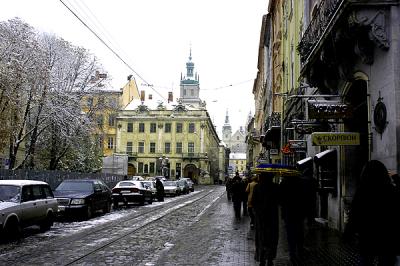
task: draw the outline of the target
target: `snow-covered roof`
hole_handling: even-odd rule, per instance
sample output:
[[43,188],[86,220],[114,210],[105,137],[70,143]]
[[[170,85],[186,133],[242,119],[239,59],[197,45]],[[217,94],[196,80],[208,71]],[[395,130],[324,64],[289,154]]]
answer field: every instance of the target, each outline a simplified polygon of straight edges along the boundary
[[229,159],[234,160],[246,160],[246,153],[230,153]]

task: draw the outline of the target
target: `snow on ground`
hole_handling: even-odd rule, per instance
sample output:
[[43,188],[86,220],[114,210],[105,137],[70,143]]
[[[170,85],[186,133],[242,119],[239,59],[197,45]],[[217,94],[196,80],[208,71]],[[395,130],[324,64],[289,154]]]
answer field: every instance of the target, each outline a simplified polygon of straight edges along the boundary
[[48,231],[41,234],[42,236],[49,237],[58,237],[65,236],[77,233],[81,231],[101,225],[106,223],[112,221],[119,219],[137,211],[137,208],[152,208],[171,202],[199,193],[201,190],[195,191],[189,194],[176,197],[166,197],[163,202],[159,202],[155,201],[152,205],[148,204],[144,206],[138,207],[137,206],[119,209],[120,210],[114,210],[108,214],[102,215],[97,216],[87,221],[55,222],[52,228]]

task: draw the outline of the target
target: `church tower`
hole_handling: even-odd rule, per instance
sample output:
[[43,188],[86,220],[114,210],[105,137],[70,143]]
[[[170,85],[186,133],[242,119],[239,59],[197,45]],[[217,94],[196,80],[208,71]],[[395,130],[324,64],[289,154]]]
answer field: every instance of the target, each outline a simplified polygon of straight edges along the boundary
[[185,104],[191,105],[195,107],[199,107],[201,103],[201,99],[199,97],[199,89],[200,91],[199,82],[199,77],[196,72],[195,74],[194,71],[194,64],[192,61],[192,52],[190,48],[189,60],[186,64],[186,75],[182,77],[182,73],[181,75],[180,86],[180,98],[182,103]]
[[223,142],[228,146],[226,147],[230,147],[230,146],[232,131],[231,124],[230,126],[229,120],[228,109],[226,112],[225,122],[222,128],[222,138]]

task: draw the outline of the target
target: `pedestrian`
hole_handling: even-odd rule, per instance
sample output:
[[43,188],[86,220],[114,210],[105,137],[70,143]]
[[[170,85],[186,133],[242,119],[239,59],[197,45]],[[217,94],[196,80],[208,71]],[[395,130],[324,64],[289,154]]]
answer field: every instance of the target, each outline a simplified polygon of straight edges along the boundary
[[251,178],[250,183],[249,182],[246,188],[246,191],[248,195],[247,207],[249,216],[250,218],[250,228],[254,230],[255,220],[253,206],[252,201],[254,188],[257,183],[258,179],[257,175],[253,175]]
[[246,190],[247,186],[249,183],[249,179],[246,177],[242,179],[242,190],[243,194],[242,196],[242,200],[243,216],[248,216],[248,194]]
[[277,184],[273,182],[273,175],[269,173],[260,174],[258,183],[254,186],[252,199],[251,201],[254,209],[256,230],[256,243],[255,260],[260,261],[260,265],[265,265],[266,261],[269,266],[273,265],[273,261],[276,257],[279,234],[279,216],[278,212],[279,194],[279,188]]
[[360,252],[361,265],[365,266],[374,265],[374,261],[377,260],[379,265],[391,266],[395,264],[396,254],[399,254],[399,219],[398,215],[399,205],[399,200],[397,194],[384,164],[376,160],[372,160],[367,162],[362,171],[359,184],[353,198],[350,209],[348,222],[344,233],[345,239],[349,239],[349,237],[358,233],[358,241]]
[[243,183],[240,176],[238,172],[236,172],[236,174],[232,180],[232,189],[231,187],[233,206],[236,220],[240,220],[241,216],[241,208],[243,197],[244,190],[243,185]]
[[159,202],[163,202],[164,200],[164,188],[163,184],[159,178],[156,178],[156,191],[157,191],[156,193],[157,199]]
[[225,185],[226,187],[227,197],[228,201],[231,201],[232,199],[232,184],[233,182],[231,178],[229,176],[228,178],[227,176]]
[[304,254],[304,241],[305,221],[307,220],[309,225],[312,220],[313,220],[315,212],[316,190],[316,185],[312,176],[312,170],[308,168],[304,170],[302,176],[290,176],[284,177],[280,185],[280,194],[281,212],[282,218],[285,224],[287,240],[288,242],[290,262],[296,265]]

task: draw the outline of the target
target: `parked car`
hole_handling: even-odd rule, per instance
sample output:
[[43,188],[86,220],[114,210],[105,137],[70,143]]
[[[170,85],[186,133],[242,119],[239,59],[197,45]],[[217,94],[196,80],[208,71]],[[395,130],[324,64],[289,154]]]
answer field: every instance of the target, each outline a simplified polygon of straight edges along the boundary
[[57,200],[54,197],[50,187],[47,183],[39,181],[25,180],[0,180],[0,232],[7,237],[18,237],[22,228],[33,225],[39,225],[41,230],[44,231],[50,229],[53,224],[58,208]]
[[60,183],[55,190],[54,194],[59,204],[59,215],[64,216],[72,216],[80,218],[90,219],[96,211],[102,211],[106,213],[110,212],[112,200],[111,195],[111,191],[107,185],[103,181],[95,179],[76,179],[72,180],[65,180]]
[[140,205],[144,205],[145,201],[152,205],[153,198],[151,189],[146,188],[145,183],[147,181],[125,180],[117,183],[115,187],[112,189],[112,193],[113,203],[114,208],[118,208],[121,202],[126,205],[131,202],[135,203],[139,203]]
[[168,180],[163,182],[164,188],[164,194],[167,196],[178,196],[180,193],[180,187],[178,185],[177,181]]
[[184,179],[180,179],[176,181],[180,189],[180,194],[187,194],[191,191],[189,191],[189,187],[188,182]]
[[156,197],[157,190],[156,188],[155,181],[147,180],[143,181],[142,181],[145,187],[151,191],[152,193],[153,201]]
[[189,188],[189,191],[194,192],[194,182],[189,178],[180,178],[186,180],[188,184]]

